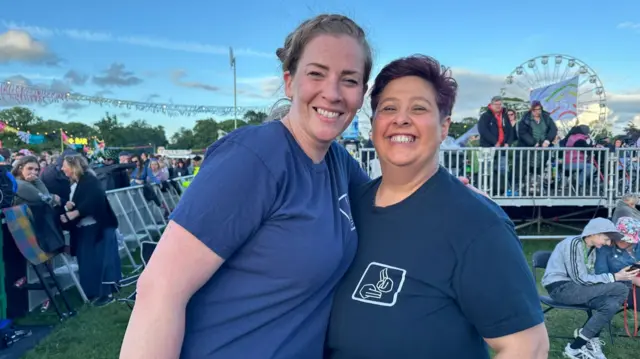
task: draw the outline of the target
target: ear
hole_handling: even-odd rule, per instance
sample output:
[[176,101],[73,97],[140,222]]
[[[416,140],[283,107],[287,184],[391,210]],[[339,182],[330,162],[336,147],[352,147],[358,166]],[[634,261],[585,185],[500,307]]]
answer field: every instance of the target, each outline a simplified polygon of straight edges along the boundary
[[293,92],[292,85],[293,80],[293,76],[290,71],[285,71],[283,75],[283,78],[285,86],[285,96],[289,98],[290,99],[292,99]]
[[440,139],[442,143],[447,137],[451,122],[451,116],[448,116],[442,120],[441,123],[441,137]]

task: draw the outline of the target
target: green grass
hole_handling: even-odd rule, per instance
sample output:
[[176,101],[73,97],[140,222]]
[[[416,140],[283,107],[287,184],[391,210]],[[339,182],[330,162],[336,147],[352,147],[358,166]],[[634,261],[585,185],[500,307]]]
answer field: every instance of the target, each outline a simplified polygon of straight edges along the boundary
[[[130,313],[129,309],[125,304],[115,303],[102,308],[96,308],[84,306],[79,310],[78,316],[58,325],[51,334],[25,356],[26,359],[86,359],[117,358]],[[581,327],[586,318],[582,312],[562,311],[552,311],[546,315],[547,327],[551,336],[570,336],[575,328]],[[640,338],[631,339],[619,337],[615,339],[615,345],[611,346],[608,340],[608,333],[603,333],[603,339],[606,339],[605,353],[609,359],[626,359],[638,357],[640,350]],[[526,241],[525,250],[528,259],[535,250],[551,250],[556,242],[550,241]],[[55,316],[49,313],[43,314],[38,313],[22,320],[21,323],[49,323],[53,324],[57,322]],[[551,339],[551,347],[550,358],[562,358],[562,351],[568,340],[564,339]],[[625,334],[621,313],[614,321],[614,333]],[[80,302],[76,295],[75,302]]]

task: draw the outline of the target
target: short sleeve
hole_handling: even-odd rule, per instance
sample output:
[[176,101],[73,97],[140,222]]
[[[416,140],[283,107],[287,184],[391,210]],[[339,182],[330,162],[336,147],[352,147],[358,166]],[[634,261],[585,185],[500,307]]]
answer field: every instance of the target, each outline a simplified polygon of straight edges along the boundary
[[185,192],[170,219],[182,226],[222,258],[227,259],[249,238],[257,231],[272,209],[276,196],[276,181],[266,165],[255,153],[243,145],[230,141],[226,141],[206,156],[199,172]]
[[459,266],[454,275],[454,286],[461,309],[467,318],[484,338],[498,338],[525,330],[542,323],[544,319],[533,275],[523,254],[519,240],[512,225],[505,222],[477,231],[482,234],[474,239],[463,254]]

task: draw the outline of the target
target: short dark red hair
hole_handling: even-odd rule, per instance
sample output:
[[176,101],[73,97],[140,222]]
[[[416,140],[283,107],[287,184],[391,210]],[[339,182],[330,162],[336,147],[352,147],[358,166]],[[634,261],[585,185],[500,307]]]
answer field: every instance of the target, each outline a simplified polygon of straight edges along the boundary
[[392,81],[399,78],[411,76],[419,77],[428,82],[433,86],[436,92],[436,101],[441,119],[450,116],[457,96],[458,85],[453,77],[450,69],[442,65],[435,59],[431,57],[423,55],[414,55],[412,56],[398,59],[386,65],[376,77],[371,93],[371,109],[375,113],[381,94],[386,86]]

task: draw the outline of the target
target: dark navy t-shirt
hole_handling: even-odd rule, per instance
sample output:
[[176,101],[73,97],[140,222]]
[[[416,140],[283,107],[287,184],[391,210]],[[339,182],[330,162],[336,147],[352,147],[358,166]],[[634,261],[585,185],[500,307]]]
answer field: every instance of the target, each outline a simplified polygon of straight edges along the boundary
[[357,240],[348,197],[349,190],[369,180],[344,148],[334,142],[322,163],[316,164],[304,153],[290,133],[280,122],[239,129],[219,140],[210,147],[199,172],[184,194],[171,219],[185,228],[217,254],[226,260],[214,275],[191,299],[187,307],[185,334],[181,358],[269,359],[321,358],[331,302],[336,284],[346,271],[355,253]]
[[380,178],[362,187],[362,191],[352,197],[352,209],[359,236],[358,251],[352,265],[339,286],[335,296],[328,334],[326,359],[413,359],[490,358],[483,338],[495,338],[518,332],[542,323],[543,317],[534,281],[512,223],[498,205],[467,188],[442,168],[406,200],[384,208],[374,206],[375,195],[380,183]]

